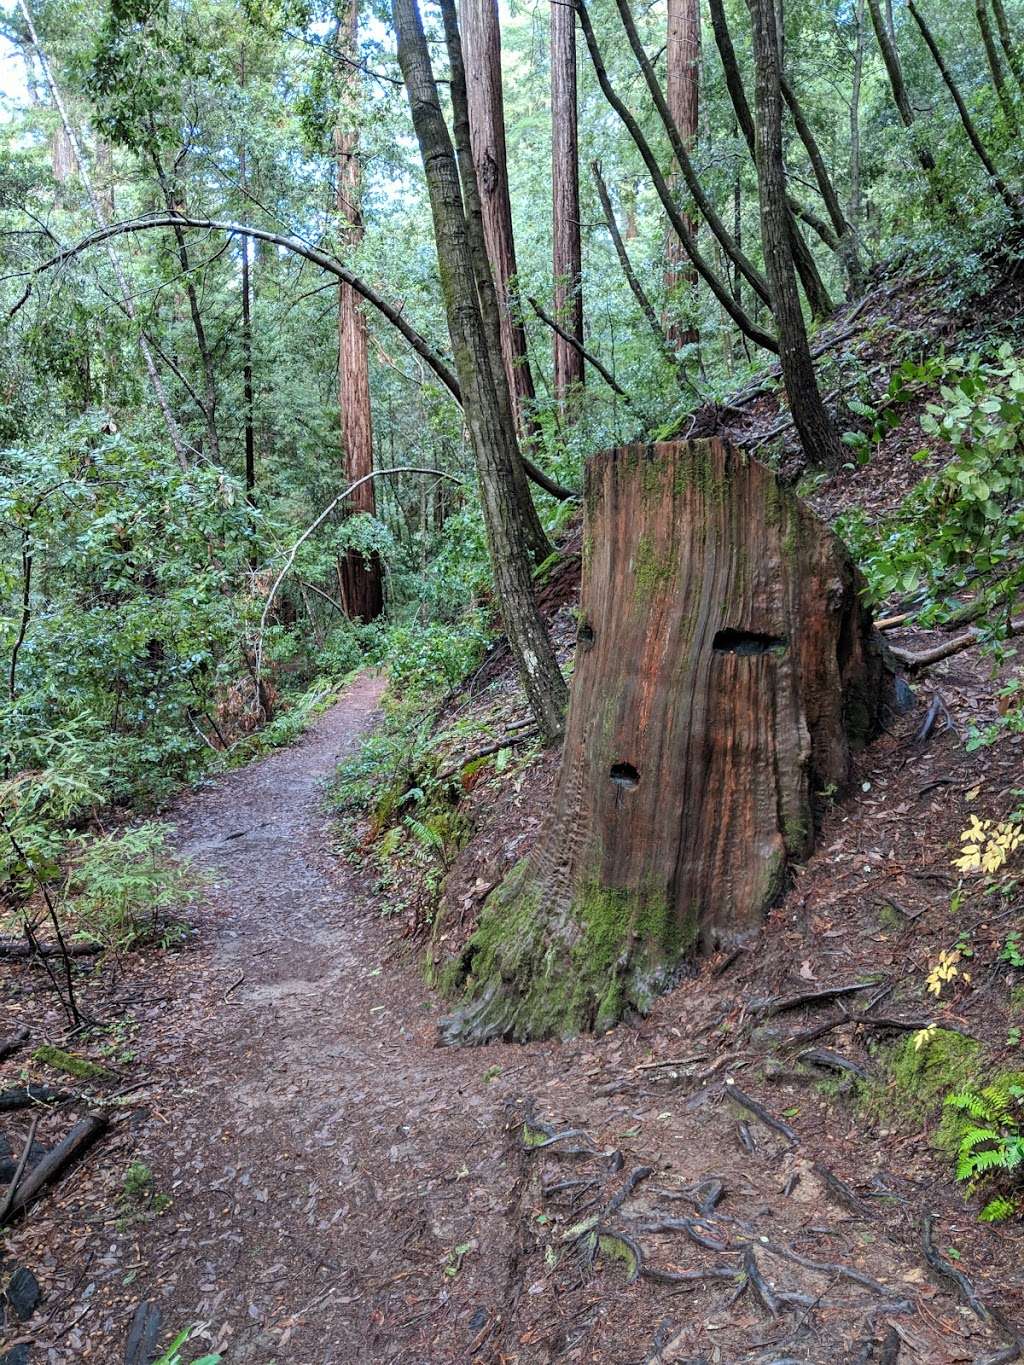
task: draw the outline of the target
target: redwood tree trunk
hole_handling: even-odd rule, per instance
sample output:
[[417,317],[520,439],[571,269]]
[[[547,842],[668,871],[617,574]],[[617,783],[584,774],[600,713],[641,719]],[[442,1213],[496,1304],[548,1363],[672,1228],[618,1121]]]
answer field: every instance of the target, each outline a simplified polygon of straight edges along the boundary
[[[667,14],[666,79],[666,94],[668,106],[687,153],[691,153],[697,137],[699,113],[700,43],[700,0],[668,0]],[[670,303],[666,330],[673,347],[697,343],[699,337],[698,328],[680,326],[672,300],[682,284],[696,288],[697,276],[678,237],[669,226],[666,243],[665,291]],[[691,214],[685,212],[684,217],[692,235],[696,236],[697,224]]]
[[[338,399],[345,484],[356,482],[373,472],[373,436],[369,373],[367,323],[356,292],[343,281],[338,290]],[[342,111],[334,132],[334,150],[336,163],[335,206],[339,219],[339,235],[342,242],[355,248],[363,240],[362,183],[356,110],[360,93],[358,72],[351,66],[342,63]],[[383,611],[383,567],[379,554],[350,548],[339,565],[339,580],[345,612],[352,618],[366,622],[376,619]],[[338,15],[337,38],[340,51],[354,61],[358,55],[358,0],[350,0]],[[374,480],[368,478],[347,500],[344,513],[376,515]]]
[[497,0],[465,0],[460,13],[465,60],[471,144],[476,165],[485,241],[499,303],[502,353],[518,430],[521,438],[528,436],[531,429],[530,412],[535,396],[517,283],[517,268],[508,178],[502,82],[500,32]]
[[808,462],[815,467],[836,468],[841,464],[843,452],[838,430],[827,410],[818,387],[798,294],[786,202],[786,181],[782,149],[781,96],[775,11],[772,0],[748,0],[753,26],[756,93],[756,153],[762,246],[778,335],[780,360],[790,408]]
[[620,448],[593,458],[587,473],[587,519],[578,649],[560,775],[544,832],[534,853],[514,868],[486,902],[479,926],[456,967],[465,1000],[442,1028],[447,1042],[536,1038],[610,1026],[629,1011],[644,1012],[693,955],[733,946],[753,936],[785,884],[787,864],[807,857],[814,839],[814,793],[848,782],[851,750],[876,730],[886,678],[857,573],[842,543],[764,467],[715,440]]
[[[575,18],[572,3],[552,0],[550,23],[552,154],[554,309],[557,320],[575,338],[583,344],[583,316],[578,147]],[[570,416],[575,393],[584,383],[584,361],[581,353],[556,334],[554,340],[554,391],[564,417]]]

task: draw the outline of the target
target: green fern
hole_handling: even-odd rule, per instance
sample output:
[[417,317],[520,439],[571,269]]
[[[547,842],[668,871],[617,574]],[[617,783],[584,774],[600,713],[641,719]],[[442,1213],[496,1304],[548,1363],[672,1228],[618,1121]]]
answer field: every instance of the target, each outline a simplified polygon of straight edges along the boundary
[[979,1220],[989,1222],[998,1222],[1006,1220],[1017,1211],[1018,1205],[1016,1201],[1002,1196],[997,1196],[988,1202],[979,1214]]
[[[1024,1135],[1017,1114],[1024,1090],[1014,1079],[1008,1078],[977,1089],[968,1087],[946,1096],[946,1107],[973,1120],[959,1135],[957,1148],[956,1177],[974,1189],[982,1182],[1013,1176],[1024,1161]],[[1018,1201],[1010,1195],[999,1193],[987,1202],[978,1217],[989,1222],[1001,1221],[1017,1211]]]

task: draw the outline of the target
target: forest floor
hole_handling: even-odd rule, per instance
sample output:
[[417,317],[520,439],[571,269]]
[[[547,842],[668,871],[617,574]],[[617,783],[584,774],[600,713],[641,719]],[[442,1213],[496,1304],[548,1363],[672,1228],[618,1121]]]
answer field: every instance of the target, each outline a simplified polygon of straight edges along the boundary
[[[339,858],[322,785],[375,722],[381,683],[365,676],[297,743],[184,798],[174,815],[177,847],[211,878],[189,948],[106,963],[80,984],[83,1007],[116,1023],[114,1049],[78,1042],[112,1074],[76,1084],[80,1095],[45,1117],[38,1136],[48,1146],[84,1111],[110,1116],[109,1133],[8,1237],[5,1276],[20,1265],[39,1281],[39,1306],[7,1327],[5,1362],[123,1361],[132,1323],[159,1312],[161,1343],[189,1323],[203,1324],[184,1360],[215,1346],[228,1362],[287,1365],[480,1362],[812,1362],[1001,1360],[1012,1330],[988,1314],[1020,1315],[1024,1281],[1016,1231],[981,1227],[931,1159],[923,1132],[859,1123],[850,1107],[797,1069],[787,1045],[806,1025],[830,1022],[845,1052],[867,1032],[826,999],[783,1012],[765,1003],[775,987],[820,990],[872,979],[858,1012],[867,1015],[905,976],[905,934],[865,932],[856,917],[878,875],[899,900],[910,868],[935,856],[921,828],[937,817],[926,801],[897,830],[877,805],[900,770],[944,801],[961,751],[947,741],[908,753],[905,735],[888,736],[865,757],[859,775],[875,789],[831,816],[822,847],[766,932],[776,949],[710,964],[658,1004],[650,1018],[599,1038],[455,1051],[435,1045],[440,1004],[401,952],[359,867]],[[64,1044],[45,978],[27,963],[4,977],[5,1021]],[[740,1085],[792,1133],[780,1133],[734,1099]],[[16,1057],[5,1064],[6,1083],[54,1078]],[[920,1219],[934,1212],[939,1271],[926,1258]],[[27,1123],[16,1113],[0,1123],[16,1153]],[[978,1295],[973,1307],[947,1272],[961,1271]],[[133,1163],[144,1163],[151,1181],[124,1180]]]

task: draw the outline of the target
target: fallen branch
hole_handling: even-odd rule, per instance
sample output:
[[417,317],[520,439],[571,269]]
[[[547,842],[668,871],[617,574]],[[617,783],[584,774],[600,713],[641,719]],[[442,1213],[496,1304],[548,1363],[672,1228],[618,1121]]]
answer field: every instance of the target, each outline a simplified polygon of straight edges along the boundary
[[[57,945],[39,944],[34,948],[22,940],[0,940],[0,958],[9,959],[36,957],[63,957],[61,948]],[[68,957],[76,957],[97,955],[103,951],[100,945],[89,943],[70,943],[65,946]]]
[[[973,647],[986,638],[987,632],[975,627],[962,635],[923,651],[909,651],[890,645],[891,655],[908,671],[915,672],[951,657]],[[1017,635],[1024,631],[1024,617],[1018,617],[1010,622],[1007,631],[1008,636]]]
[[28,1028],[21,1028],[14,1034],[0,1042],[0,1061],[20,1050],[27,1042],[30,1036]]
[[437,781],[446,781],[455,776],[471,764],[499,752],[503,749],[513,747],[533,740],[537,737],[538,731],[534,729],[527,732],[513,735],[507,735],[501,739],[490,744],[461,760],[454,766],[445,770],[437,775]]
[[73,1097],[70,1092],[55,1089],[47,1086],[29,1085],[0,1092],[0,1112],[9,1112],[28,1107],[34,1104],[51,1104],[60,1103]]
[[77,1123],[60,1143],[48,1152],[38,1163],[18,1190],[9,1208],[0,1219],[0,1226],[24,1211],[49,1183],[56,1179],[106,1131],[109,1123],[105,1117],[98,1115],[90,1115]]
[[40,1117],[37,1113],[32,1117],[23,1149],[2,1203],[0,1203],[0,1227],[4,1224],[14,1203],[31,1151]]
[[867,981],[858,983],[833,987],[768,1001],[761,1011],[768,1017],[803,1007],[827,1003],[869,988],[876,982]]

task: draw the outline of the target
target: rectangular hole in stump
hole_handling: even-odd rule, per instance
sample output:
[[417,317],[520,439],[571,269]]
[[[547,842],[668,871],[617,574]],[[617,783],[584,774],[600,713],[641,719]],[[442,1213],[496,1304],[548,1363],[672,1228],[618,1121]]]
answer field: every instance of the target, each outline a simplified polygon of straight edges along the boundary
[[784,652],[788,644],[785,638],[764,633],[731,628],[727,628],[716,632],[711,646],[716,653],[728,653],[745,656],[773,653],[779,654]]

